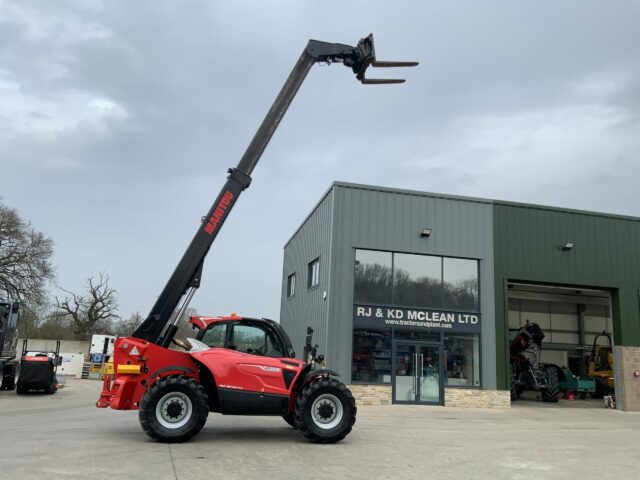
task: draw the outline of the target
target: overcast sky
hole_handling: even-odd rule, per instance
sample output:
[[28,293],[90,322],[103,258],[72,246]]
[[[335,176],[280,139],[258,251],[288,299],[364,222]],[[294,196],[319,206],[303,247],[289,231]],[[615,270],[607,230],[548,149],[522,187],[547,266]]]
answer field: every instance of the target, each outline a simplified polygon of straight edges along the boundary
[[139,1],[0,1],[0,197],[37,228],[54,238],[58,285],[77,291],[87,276],[104,270],[120,294],[121,314],[147,313],[220,189],[228,167],[235,166],[308,39],[352,44],[373,31],[379,59],[421,61],[419,68],[402,70],[406,85],[361,86],[344,66],[314,67],[253,174],[254,182],[237,204],[206,261],[202,285],[192,304],[202,313],[279,317],[283,246],[333,180],[553,205],[640,216],[640,1],[450,1],[347,2]]

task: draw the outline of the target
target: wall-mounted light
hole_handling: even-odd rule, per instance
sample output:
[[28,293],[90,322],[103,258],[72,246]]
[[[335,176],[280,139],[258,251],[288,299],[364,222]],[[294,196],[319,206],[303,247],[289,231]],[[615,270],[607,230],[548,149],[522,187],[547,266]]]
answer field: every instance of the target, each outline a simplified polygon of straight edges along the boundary
[[562,246],[562,250],[565,251],[569,251],[573,249],[575,245],[573,244],[575,243],[567,242]]
[[423,228],[421,232],[420,233],[420,237],[427,238],[431,235],[432,231],[432,229],[428,228]]

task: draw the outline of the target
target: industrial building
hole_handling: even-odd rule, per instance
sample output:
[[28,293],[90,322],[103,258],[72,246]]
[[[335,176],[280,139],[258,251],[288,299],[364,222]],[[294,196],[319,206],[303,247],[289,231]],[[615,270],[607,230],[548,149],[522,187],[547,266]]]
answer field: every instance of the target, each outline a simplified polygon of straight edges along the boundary
[[552,207],[334,182],[284,247],[281,311],[281,323],[289,333],[296,349],[301,351],[307,326],[314,328],[314,340],[326,354],[327,366],[339,372],[361,403],[419,403],[441,405],[505,407],[510,406],[510,338],[526,322],[535,322],[545,331],[541,359],[570,369],[576,375],[585,375],[586,361],[596,336],[605,332],[613,337],[617,408],[640,411],[640,219],[636,218]]

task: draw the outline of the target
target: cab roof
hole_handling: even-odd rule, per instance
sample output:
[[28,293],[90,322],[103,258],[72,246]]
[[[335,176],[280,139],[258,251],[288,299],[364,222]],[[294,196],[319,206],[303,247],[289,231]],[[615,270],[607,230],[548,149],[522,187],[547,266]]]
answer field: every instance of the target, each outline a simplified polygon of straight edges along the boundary
[[201,330],[208,328],[208,326],[214,323],[218,323],[222,322],[233,321],[249,320],[255,322],[260,322],[272,324],[278,324],[274,321],[269,319],[264,318],[260,319],[244,317],[233,314],[229,316],[219,316],[215,317],[205,316],[191,316],[188,322],[195,327]]
[[215,317],[205,316],[191,316],[189,320],[190,324],[199,329],[206,329],[209,325],[213,323],[217,323],[225,321],[240,321],[245,317],[241,317],[233,314],[230,316],[219,316]]

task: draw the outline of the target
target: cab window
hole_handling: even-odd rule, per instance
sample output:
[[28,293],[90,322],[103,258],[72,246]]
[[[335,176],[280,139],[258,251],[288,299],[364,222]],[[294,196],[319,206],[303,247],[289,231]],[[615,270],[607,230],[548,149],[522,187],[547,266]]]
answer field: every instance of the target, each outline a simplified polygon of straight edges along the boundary
[[258,355],[273,357],[284,357],[284,349],[278,337],[268,328],[264,328],[260,325],[234,324],[233,335],[231,346],[237,351]]
[[205,344],[210,347],[225,347],[225,342],[228,323],[216,323],[206,330],[201,340]]

